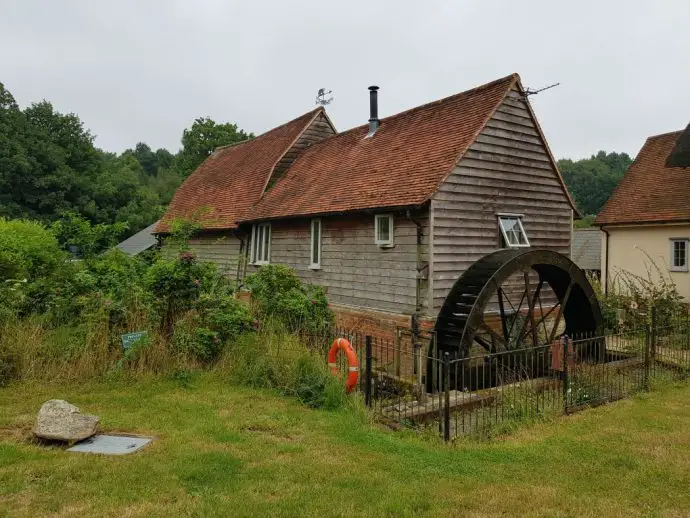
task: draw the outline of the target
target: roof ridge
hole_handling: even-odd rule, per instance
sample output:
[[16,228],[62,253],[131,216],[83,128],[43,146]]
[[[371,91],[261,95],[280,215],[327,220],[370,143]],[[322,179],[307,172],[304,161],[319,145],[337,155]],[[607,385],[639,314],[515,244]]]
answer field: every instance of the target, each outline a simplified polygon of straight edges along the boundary
[[516,72],[490,82],[482,84],[466,90],[432,101],[407,109],[380,120],[383,121],[390,118],[395,117],[426,108],[449,101],[455,98],[489,88],[506,81],[510,79],[511,81],[519,77],[519,76]]
[[[520,78],[516,72],[498,79],[494,80],[454,94],[410,108],[404,110],[385,117],[380,119],[381,123],[400,116],[439,104],[446,102],[458,97],[494,86],[509,79]],[[315,144],[311,147],[317,146],[329,140],[350,134],[350,133],[363,128],[368,128],[368,122],[337,133]]]
[[257,135],[253,138],[248,138],[241,141],[228,144],[216,147],[213,151],[212,155],[219,151],[229,148],[237,146],[249,142],[273,132],[282,128],[297,121],[302,118],[310,115],[309,121],[313,119],[320,110],[325,112],[324,107],[320,106],[308,112],[306,112],[297,117],[278,126],[272,128],[268,130],[263,133]]
[[654,135],[647,136],[647,140],[650,140],[662,137],[668,136],[674,134],[678,134],[682,133],[686,130],[684,129],[680,129],[682,130],[671,131]]

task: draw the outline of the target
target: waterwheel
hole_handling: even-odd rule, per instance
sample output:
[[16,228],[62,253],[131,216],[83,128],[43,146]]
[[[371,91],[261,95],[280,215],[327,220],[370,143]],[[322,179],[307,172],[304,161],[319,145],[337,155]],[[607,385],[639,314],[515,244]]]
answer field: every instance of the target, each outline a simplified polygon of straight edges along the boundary
[[[437,317],[434,338],[431,345],[430,357],[440,360],[449,352],[451,359],[485,357],[487,362],[508,363],[526,355],[524,351],[541,348],[558,340],[563,335],[575,336],[598,335],[602,327],[601,311],[593,289],[584,272],[566,256],[549,250],[526,248],[500,250],[483,257],[466,270],[451,289]],[[495,382],[495,369],[481,372],[484,379],[480,384],[485,385]],[[427,372],[432,373],[439,363],[430,359]],[[602,354],[595,343],[592,355]],[[535,362],[532,358],[531,364],[544,366],[546,361]],[[472,379],[471,385],[478,385],[478,381]]]

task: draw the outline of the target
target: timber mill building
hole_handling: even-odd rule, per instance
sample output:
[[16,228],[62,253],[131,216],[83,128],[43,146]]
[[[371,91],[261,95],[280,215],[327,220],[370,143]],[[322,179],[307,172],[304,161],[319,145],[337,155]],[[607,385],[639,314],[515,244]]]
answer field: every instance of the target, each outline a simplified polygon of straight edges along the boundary
[[422,324],[432,323],[455,281],[474,261],[501,248],[534,246],[570,255],[574,205],[516,73],[461,93],[384,118],[378,119],[377,87],[370,87],[370,115],[368,124],[338,133],[324,109],[320,107],[250,140],[217,150],[180,186],[156,232],[165,233],[174,218],[196,218],[202,228],[190,243],[200,259],[216,262],[222,270],[242,284],[243,277],[270,262],[291,266],[304,282],[323,286],[341,326],[387,335],[403,329],[416,333]]

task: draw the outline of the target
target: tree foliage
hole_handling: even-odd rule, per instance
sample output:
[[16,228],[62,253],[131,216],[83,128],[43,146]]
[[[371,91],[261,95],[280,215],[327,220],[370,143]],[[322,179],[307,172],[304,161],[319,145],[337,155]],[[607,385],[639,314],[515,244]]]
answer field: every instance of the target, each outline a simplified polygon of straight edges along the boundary
[[589,159],[583,159],[576,161],[569,159],[562,159],[557,162],[566,184],[578,207],[583,215],[594,215],[600,211],[622,178],[625,172],[633,161],[627,153],[620,153],[599,151],[596,155],[592,155]]
[[229,123],[219,125],[209,118],[197,118],[189,129],[184,130],[182,140],[183,147],[177,158],[179,171],[185,177],[190,174],[218,147],[238,143],[254,136],[238,129],[237,125]]
[[126,227],[130,235],[151,224],[161,216],[179,185],[217,146],[234,143],[252,137],[232,124],[218,124],[208,118],[197,119],[190,128],[183,131],[181,150],[175,155],[165,149],[153,150],[143,141],[120,154],[108,153],[95,147],[93,136],[76,114],[61,114],[46,100],[36,103],[22,110],[10,92],[0,82],[0,217],[19,219],[26,218],[49,224],[70,213],[70,218],[80,217],[94,226],[119,224],[121,229]]

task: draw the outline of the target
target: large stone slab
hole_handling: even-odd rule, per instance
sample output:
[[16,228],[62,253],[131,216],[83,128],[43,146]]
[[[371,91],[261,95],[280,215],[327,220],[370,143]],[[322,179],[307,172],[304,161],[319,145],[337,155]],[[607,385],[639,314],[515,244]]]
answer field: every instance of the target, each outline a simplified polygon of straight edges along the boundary
[[82,414],[79,408],[63,400],[49,400],[43,404],[39,412],[34,433],[37,437],[45,439],[72,442],[76,442],[93,436],[97,431],[99,420],[97,416]]

